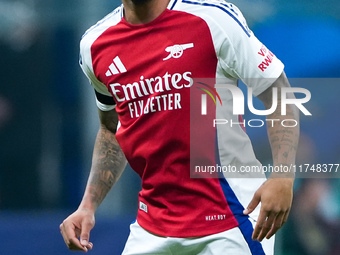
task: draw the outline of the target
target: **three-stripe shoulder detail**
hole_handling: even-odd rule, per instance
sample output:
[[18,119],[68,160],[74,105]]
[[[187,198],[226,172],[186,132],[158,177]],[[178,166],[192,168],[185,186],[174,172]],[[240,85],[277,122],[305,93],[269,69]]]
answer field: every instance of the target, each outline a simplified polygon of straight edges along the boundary
[[116,22],[114,23],[118,23],[123,17],[123,5],[122,5],[118,7],[113,11],[107,15],[102,19],[96,23],[96,24],[91,27],[83,34],[82,38],[83,38],[88,34],[95,30],[95,29],[99,27],[106,22],[110,20],[115,20]]
[[182,3],[190,5],[195,5],[208,7],[217,8],[221,10],[232,18],[242,29],[248,37],[251,37],[251,32],[246,23],[244,19],[242,14],[237,7],[232,4],[225,1],[220,0],[222,1],[214,0],[216,1],[208,0],[181,0]]

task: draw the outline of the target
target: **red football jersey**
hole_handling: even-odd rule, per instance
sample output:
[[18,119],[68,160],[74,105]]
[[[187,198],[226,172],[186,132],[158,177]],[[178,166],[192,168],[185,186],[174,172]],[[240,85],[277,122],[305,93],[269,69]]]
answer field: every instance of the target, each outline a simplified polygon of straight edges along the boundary
[[[270,51],[259,42],[246,25],[242,15],[237,8],[222,1],[183,1],[172,0],[166,10],[152,22],[141,25],[131,25],[123,18],[123,6],[118,8],[86,32],[81,43],[81,66],[96,90],[98,107],[102,110],[111,110],[114,106],[119,116],[120,125],[116,137],[129,163],[142,179],[142,189],[139,194],[139,209],[137,219],[141,226],[152,233],[164,236],[186,237],[203,236],[231,229],[249,218],[241,213],[256,189],[260,186],[264,179],[254,179],[232,180],[213,178],[190,178],[190,142],[190,138],[191,112],[190,103],[194,78],[227,78],[234,86],[240,78],[252,87],[255,95],[259,94],[271,85],[270,81],[251,81],[250,78],[277,78],[283,70],[283,64],[273,55],[266,65],[259,66]],[[212,163],[260,165],[253,153],[250,141],[241,127],[231,130],[216,129],[218,148],[215,139],[211,140],[201,137],[209,152],[207,157],[211,159]],[[215,110],[222,112],[230,100],[227,95],[220,95],[224,106]],[[101,98],[112,97],[112,104]],[[264,48],[262,56],[257,52]],[[202,126],[206,123],[195,123]]]

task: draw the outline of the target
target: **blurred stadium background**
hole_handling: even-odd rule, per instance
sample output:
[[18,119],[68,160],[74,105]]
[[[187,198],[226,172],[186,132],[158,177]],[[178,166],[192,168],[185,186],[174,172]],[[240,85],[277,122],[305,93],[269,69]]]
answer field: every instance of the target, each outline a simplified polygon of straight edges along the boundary
[[[72,254],[66,248],[59,233],[59,225],[65,217],[76,209],[83,193],[91,161],[92,147],[98,127],[98,121],[93,92],[78,66],[78,47],[82,32],[121,3],[117,0],[57,0],[0,0],[0,247],[0,255],[51,254]],[[340,163],[339,83],[340,71],[340,0],[234,0],[235,4],[242,10],[252,30],[285,64],[288,78],[314,78],[306,80],[295,79],[291,82],[300,87],[304,87],[311,91],[312,99],[306,107],[312,112],[313,117],[301,117],[302,134],[298,156],[298,163]],[[277,255],[340,255],[340,174],[327,179],[297,179],[295,187],[295,201],[289,220],[277,237]],[[129,231],[129,223],[135,218],[137,195],[140,185],[137,175],[129,168],[97,212],[97,223],[91,238],[95,246],[91,254],[120,254]],[[258,156],[262,162],[268,162],[269,154],[265,129],[248,129]]]

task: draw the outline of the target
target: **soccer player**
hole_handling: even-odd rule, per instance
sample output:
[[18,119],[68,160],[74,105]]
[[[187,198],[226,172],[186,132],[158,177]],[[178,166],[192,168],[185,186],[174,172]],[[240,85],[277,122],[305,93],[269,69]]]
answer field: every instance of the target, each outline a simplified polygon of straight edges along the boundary
[[[65,242],[69,249],[87,251],[93,248],[90,238],[90,232],[95,223],[95,211],[111,188],[119,178],[127,161],[142,179],[142,189],[139,194],[139,208],[136,222],[131,225],[131,232],[122,254],[196,254],[273,254],[274,238],[271,238],[286,221],[291,207],[294,177],[292,173],[275,172],[266,180],[264,174],[259,178],[228,178],[228,173],[219,178],[190,178],[190,94],[195,78],[227,79],[228,83],[237,86],[237,81],[241,79],[264,104],[267,109],[271,109],[274,88],[289,87],[282,62],[260,42],[248,27],[243,15],[234,5],[221,0],[122,0],[123,4],[87,31],[81,40],[80,53],[80,64],[95,90],[101,125],[95,143],[91,171],[83,198],[77,210],[60,224],[60,229]],[[238,122],[237,126],[217,125],[216,130],[216,165],[235,166],[238,170],[243,166],[262,166],[255,157],[249,138],[243,129],[244,123],[231,113],[231,94],[221,89],[216,90],[222,104],[216,107],[216,116]],[[299,131],[299,126],[287,128],[280,124],[283,119],[298,120],[298,111],[288,104],[286,115],[282,117],[279,106],[268,118],[274,119],[267,128],[272,151],[274,167],[294,164]],[[278,92],[278,106],[282,100]]]

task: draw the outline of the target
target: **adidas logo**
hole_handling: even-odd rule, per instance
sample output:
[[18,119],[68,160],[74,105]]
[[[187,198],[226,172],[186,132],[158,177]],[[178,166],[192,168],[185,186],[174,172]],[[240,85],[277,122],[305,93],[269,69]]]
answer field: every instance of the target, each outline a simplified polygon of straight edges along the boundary
[[109,66],[109,70],[107,70],[106,75],[108,77],[116,74],[128,72],[127,71],[125,67],[118,56],[113,59],[113,63]]

